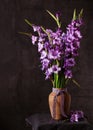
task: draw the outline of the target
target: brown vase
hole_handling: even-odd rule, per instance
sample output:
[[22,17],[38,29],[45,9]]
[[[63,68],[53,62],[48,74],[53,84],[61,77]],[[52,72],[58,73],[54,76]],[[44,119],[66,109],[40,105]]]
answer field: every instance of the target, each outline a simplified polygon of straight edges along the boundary
[[54,87],[52,91],[49,95],[49,106],[51,115],[53,119],[58,120],[67,118],[68,114],[69,116],[70,108],[71,100],[71,96],[68,92],[67,89],[55,88]]

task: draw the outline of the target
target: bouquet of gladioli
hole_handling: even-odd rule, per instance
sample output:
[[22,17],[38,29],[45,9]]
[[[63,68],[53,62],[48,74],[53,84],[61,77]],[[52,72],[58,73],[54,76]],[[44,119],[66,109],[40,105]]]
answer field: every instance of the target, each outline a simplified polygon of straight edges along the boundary
[[[30,36],[33,45],[37,45],[38,49],[38,51],[40,54],[40,56],[41,68],[45,75],[45,79],[49,79],[52,81],[53,85],[53,87],[58,88],[64,88],[68,81],[68,80],[73,78],[72,70],[75,65],[76,65],[75,58],[76,57],[78,56],[78,50],[80,47],[80,41],[82,37],[80,30],[80,28],[82,24],[82,14],[83,10],[80,11],[79,15],[76,15],[76,10],[74,10],[73,17],[71,23],[67,25],[66,32],[63,32],[61,28],[60,15],[58,12],[56,15],[54,15],[49,11],[47,9],[48,14],[56,21],[57,25],[57,27],[55,31],[50,29],[45,29],[44,27],[35,25],[30,23],[26,18],[25,21],[25,22],[32,27],[34,32],[37,32],[37,35],[34,33],[30,35],[27,33],[23,33],[25,34],[29,36]],[[78,84],[74,79],[73,81],[77,84]]]

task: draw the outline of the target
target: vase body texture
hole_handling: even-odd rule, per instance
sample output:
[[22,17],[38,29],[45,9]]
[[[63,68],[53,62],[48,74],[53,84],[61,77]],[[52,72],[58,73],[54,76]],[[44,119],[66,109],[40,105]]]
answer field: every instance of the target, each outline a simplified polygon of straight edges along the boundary
[[52,92],[49,94],[49,106],[51,115],[54,120],[59,120],[66,119],[68,117],[70,110],[71,100],[71,96],[68,92],[67,89],[63,88],[65,89],[61,88],[53,88]]

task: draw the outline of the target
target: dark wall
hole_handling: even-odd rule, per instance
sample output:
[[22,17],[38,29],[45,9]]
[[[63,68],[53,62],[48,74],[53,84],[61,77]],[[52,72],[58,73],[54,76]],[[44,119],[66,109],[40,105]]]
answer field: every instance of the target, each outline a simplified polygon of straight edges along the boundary
[[82,30],[83,38],[81,42],[80,55],[77,61],[77,66],[75,71],[74,76],[81,86],[80,90],[72,84],[69,84],[68,88],[72,96],[72,100],[71,109],[74,110],[83,110],[89,119],[89,121],[93,123],[93,84],[93,26],[93,4],[92,0],[3,0],[0,4],[0,127],[5,128],[16,130],[23,129],[25,123],[24,119],[28,116],[33,113],[40,112],[45,112],[49,111],[48,104],[48,95],[51,91],[52,87],[51,81],[45,81],[44,76],[40,69],[39,63],[39,56],[37,52],[37,48],[32,45],[30,40],[28,37],[18,34],[19,31],[32,31],[31,29],[24,21],[25,18],[29,19],[33,23],[44,26],[47,28],[55,28],[55,23],[45,11],[47,9],[54,13],[57,11],[62,11],[62,18],[63,28],[70,22],[74,8],[77,8],[78,11],[83,8],[84,10],[84,25]]

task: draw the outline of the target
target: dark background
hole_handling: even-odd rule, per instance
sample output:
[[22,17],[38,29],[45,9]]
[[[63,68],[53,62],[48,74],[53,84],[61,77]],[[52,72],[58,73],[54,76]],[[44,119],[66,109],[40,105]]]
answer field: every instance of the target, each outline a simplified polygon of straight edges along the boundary
[[47,9],[54,13],[57,11],[61,11],[62,15],[62,26],[64,31],[66,25],[70,22],[74,8],[76,8],[79,12],[83,7],[84,13],[83,17],[84,23],[82,30],[83,40],[82,38],[81,44],[80,53],[79,57],[77,61],[77,65],[74,71],[74,78],[78,81],[82,88],[77,88],[74,84],[70,83],[68,86],[69,92],[71,93],[72,99],[71,110],[83,110],[85,114],[88,118],[91,123],[93,123],[93,65],[93,4],[92,0],[1,0],[0,3],[0,126],[2,129],[19,130],[25,129],[25,118],[36,112],[45,112],[49,111],[48,104],[48,95],[51,91],[52,85],[49,80],[45,81],[44,76],[40,68],[39,56],[37,52],[37,48],[31,44],[31,40],[28,37],[18,34],[19,31],[33,31],[24,21],[25,17],[26,18],[36,25],[42,25],[46,27],[46,28],[50,28],[55,29],[55,23],[45,11]]

